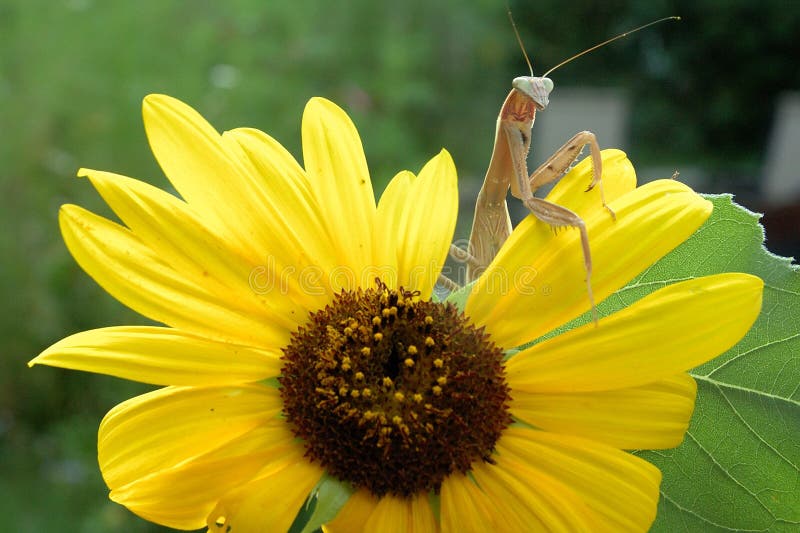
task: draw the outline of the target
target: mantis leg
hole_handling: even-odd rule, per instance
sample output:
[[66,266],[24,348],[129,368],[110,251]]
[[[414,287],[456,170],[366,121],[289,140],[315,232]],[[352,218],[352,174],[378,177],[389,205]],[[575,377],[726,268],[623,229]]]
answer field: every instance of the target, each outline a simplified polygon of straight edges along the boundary
[[591,282],[592,266],[591,255],[587,230],[584,221],[575,213],[565,207],[531,196],[523,200],[524,205],[540,220],[555,228],[564,227],[573,227],[579,229],[585,268],[587,292],[593,315],[594,323],[598,320]]
[[584,146],[589,145],[592,164],[592,180],[585,191],[588,191],[599,185],[599,190],[602,204],[615,219],[615,214],[606,204],[601,178],[602,172],[602,162],[600,150],[595,134],[589,131],[583,131],[576,134],[552,155],[530,175],[528,181],[532,192],[545,185],[561,178],[566,173],[582,151]]
[[441,285],[449,291],[452,292],[459,290],[462,288],[460,285],[443,274],[439,274],[437,281],[437,283]]
[[452,258],[461,263],[465,263],[471,267],[475,269],[479,269],[483,266],[477,258],[470,253],[470,252],[459,247],[454,244],[450,244],[449,254]]
[[597,321],[597,316],[591,283],[592,263],[587,230],[583,219],[571,210],[548,201],[533,196],[533,191],[545,184],[552,182],[560,178],[579,154],[583,146],[589,144],[591,148],[594,173],[589,189],[600,183],[600,175],[602,171],[599,147],[595,137],[591,132],[582,132],[577,134],[552,156],[529,177],[526,170],[526,150],[512,148],[523,146],[523,132],[513,124],[502,125],[509,144],[515,176],[512,182],[512,194],[519,197],[532,214],[542,221],[555,228],[564,227],[573,227],[578,229],[580,233],[586,276],[587,291],[595,322]]

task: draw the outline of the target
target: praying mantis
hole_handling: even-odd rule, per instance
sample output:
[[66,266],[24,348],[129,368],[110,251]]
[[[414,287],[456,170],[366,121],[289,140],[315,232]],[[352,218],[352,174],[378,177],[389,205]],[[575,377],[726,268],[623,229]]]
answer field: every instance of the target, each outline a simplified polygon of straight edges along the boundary
[[[589,146],[592,165],[592,178],[587,191],[598,185],[602,204],[614,219],[616,214],[606,205],[602,187],[602,163],[599,144],[594,133],[587,131],[577,133],[535,170],[529,174],[527,164],[535,115],[547,107],[554,84],[547,76],[557,68],[583,55],[609,43],[652,25],[679,17],[672,16],[660,19],[613,37],[563,61],[539,77],[535,77],[512,18],[511,22],[532,75],[513,78],[511,89],[502,106],[498,116],[493,151],[483,184],[477,197],[473,222],[467,251],[451,244],[450,253],[455,260],[466,263],[466,282],[471,283],[487,268],[511,233],[512,229],[506,199],[509,189],[535,217],[553,228],[575,228],[579,231],[585,270],[587,295],[596,324],[597,318],[591,281],[592,265],[589,238],[585,223],[580,216],[567,208],[533,195],[538,189],[563,177],[581,153],[585,146]],[[442,280],[447,287],[450,280]]]

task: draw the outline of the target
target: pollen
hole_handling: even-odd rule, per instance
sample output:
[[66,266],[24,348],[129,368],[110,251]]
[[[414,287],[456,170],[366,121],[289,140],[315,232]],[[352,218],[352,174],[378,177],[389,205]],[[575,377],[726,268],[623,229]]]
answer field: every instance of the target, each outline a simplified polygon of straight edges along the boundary
[[475,464],[489,460],[502,431],[511,424],[509,390],[505,380],[502,349],[494,344],[484,330],[475,327],[453,304],[421,300],[419,294],[403,289],[391,289],[378,280],[373,288],[339,292],[323,309],[310,313],[306,323],[294,332],[283,352],[280,391],[285,419],[306,448],[306,456],[333,476],[378,498],[388,494],[405,499],[421,493],[437,492],[446,477],[457,472],[466,474]]

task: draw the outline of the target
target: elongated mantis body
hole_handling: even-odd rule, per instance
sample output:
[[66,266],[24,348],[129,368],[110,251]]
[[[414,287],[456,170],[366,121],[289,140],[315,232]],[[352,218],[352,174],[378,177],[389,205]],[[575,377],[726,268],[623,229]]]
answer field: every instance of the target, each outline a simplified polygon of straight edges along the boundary
[[626,32],[592,47],[558,64],[541,77],[525,76],[514,78],[512,88],[502,106],[498,117],[493,151],[483,185],[477,197],[473,223],[467,251],[451,246],[451,254],[456,260],[467,263],[466,282],[471,283],[487,268],[511,233],[512,228],[506,201],[508,191],[522,202],[538,219],[554,228],[571,227],[579,230],[586,275],[587,296],[596,320],[596,314],[591,282],[592,264],[588,233],[583,219],[571,210],[533,195],[536,190],[561,178],[576,160],[585,146],[589,145],[592,164],[592,179],[588,186],[587,191],[599,185],[601,201],[613,218],[615,214],[606,206],[602,188],[602,163],[599,144],[594,134],[588,131],[578,132],[532,173],[528,173],[527,161],[536,112],[546,109],[554,85],[547,75],[557,68],[588,52],[654,24],[679,17],[666,17]]
[[549,102],[549,95],[554,85],[548,77],[516,77],[498,116],[494,148],[487,173],[477,199],[468,251],[471,256],[467,263],[467,282],[471,282],[487,267],[510,234],[512,229],[507,207],[506,198],[509,189],[536,217],[553,227],[574,227],[580,230],[590,301],[592,297],[590,281],[591,261],[588,238],[584,222],[578,215],[566,208],[532,195],[538,188],[561,178],[579,155],[585,145],[589,144],[593,168],[593,177],[589,189],[601,183],[602,166],[599,146],[593,133],[586,130],[575,135],[529,176],[527,168],[527,156],[530,148],[532,128],[537,110],[544,110]]

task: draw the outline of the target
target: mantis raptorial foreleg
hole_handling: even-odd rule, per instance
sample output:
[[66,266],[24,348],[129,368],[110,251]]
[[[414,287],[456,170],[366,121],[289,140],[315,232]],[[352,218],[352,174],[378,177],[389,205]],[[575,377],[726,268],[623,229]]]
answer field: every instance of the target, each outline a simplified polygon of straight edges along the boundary
[[592,265],[588,234],[583,220],[573,211],[548,201],[534,197],[533,193],[540,187],[562,178],[580,154],[584,146],[589,145],[592,164],[592,180],[586,190],[589,191],[598,185],[602,204],[614,218],[614,214],[606,204],[601,182],[602,162],[599,145],[594,134],[588,131],[579,132],[553,154],[528,177],[527,170],[527,145],[519,142],[518,125],[513,123],[501,123],[501,128],[505,131],[510,147],[510,154],[515,175],[510,184],[512,195],[522,200],[524,205],[540,220],[555,228],[564,227],[573,227],[579,229],[585,268],[588,299],[594,313],[595,309],[591,280]]
[[600,148],[594,133],[587,131],[583,131],[576,134],[551,156],[530,175],[529,182],[532,193],[539,188],[560,178],[568,171],[581,152],[584,146],[589,145],[593,172],[593,178],[586,190],[589,191],[598,185],[602,204],[606,206],[601,179],[602,169],[602,160],[600,154]]

